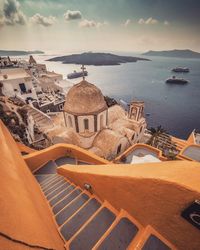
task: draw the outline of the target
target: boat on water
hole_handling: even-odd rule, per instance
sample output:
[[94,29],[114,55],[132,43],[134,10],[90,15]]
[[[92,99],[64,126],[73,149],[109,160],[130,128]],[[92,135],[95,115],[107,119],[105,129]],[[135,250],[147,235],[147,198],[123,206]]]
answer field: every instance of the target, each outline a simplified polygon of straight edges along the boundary
[[184,84],[188,83],[188,81],[184,79],[180,78],[176,78],[174,75],[172,78],[169,78],[164,82],[172,84]]
[[171,70],[172,71],[178,73],[189,73],[190,72],[189,68],[183,67],[176,67]]
[[74,72],[67,75],[68,80],[69,79],[72,79],[81,77],[86,76],[89,74],[87,73],[89,72],[85,71],[78,72],[74,70]]

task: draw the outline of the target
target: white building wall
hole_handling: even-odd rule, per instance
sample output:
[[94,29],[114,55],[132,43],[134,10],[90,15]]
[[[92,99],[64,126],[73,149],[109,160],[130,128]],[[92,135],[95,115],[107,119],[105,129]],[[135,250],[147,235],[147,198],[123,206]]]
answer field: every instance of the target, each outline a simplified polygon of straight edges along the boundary
[[[104,128],[106,128],[107,114],[107,110],[104,111],[98,114],[97,119],[97,130],[99,131],[103,129]],[[103,117],[103,121],[102,123],[103,125],[101,129],[101,126],[101,117]]]
[[[75,119],[73,115],[66,113],[65,112],[65,116],[67,127],[68,128],[72,128],[76,131]],[[70,117],[71,119],[72,124],[70,124]]]
[[88,123],[89,127],[88,131],[92,133],[93,131],[94,133],[94,116],[92,115],[88,115],[90,116],[78,116],[78,120],[79,130],[80,133],[84,133],[85,132],[84,119],[88,119],[89,125]]
[[[33,85],[32,80],[31,78],[20,78],[16,79],[10,79],[4,80],[2,81],[3,85],[2,92],[3,90],[3,94],[9,97],[15,96],[16,95],[20,95],[24,100],[28,97],[33,97],[31,98],[37,99],[36,91],[35,90]],[[20,88],[19,84],[22,84],[20,83],[24,83],[25,86],[27,91],[31,90],[32,93],[26,93],[22,94]]]

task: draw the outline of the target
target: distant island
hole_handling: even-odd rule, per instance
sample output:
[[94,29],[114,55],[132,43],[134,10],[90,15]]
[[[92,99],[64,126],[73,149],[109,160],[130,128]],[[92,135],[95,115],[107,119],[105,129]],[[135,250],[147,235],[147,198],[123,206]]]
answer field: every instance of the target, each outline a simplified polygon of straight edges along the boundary
[[115,65],[119,65],[122,63],[132,62],[136,62],[139,60],[151,61],[148,59],[143,58],[128,56],[122,56],[116,55],[109,53],[98,53],[89,52],[85,53],[79,54],[74,54],[66,56],[56,57],[47,60],[50,61],[59,61],[65,64],[80,64],[89,65],[100,66]]
[[174,49],[176,50],[160,51],[152,51],[152,50],[142,54],[142,55],[149,56],[154,56],[171,57],[188,58],[193,58],[200,59],[200,53],[187,49],[188,50],[180,50]]
[[14,50],[0,50],[0,56],[20,56],[32,54],[44,54],[44,52],[42,51],[37,50],[33,51],[20,51],[16,50],[18,51]]

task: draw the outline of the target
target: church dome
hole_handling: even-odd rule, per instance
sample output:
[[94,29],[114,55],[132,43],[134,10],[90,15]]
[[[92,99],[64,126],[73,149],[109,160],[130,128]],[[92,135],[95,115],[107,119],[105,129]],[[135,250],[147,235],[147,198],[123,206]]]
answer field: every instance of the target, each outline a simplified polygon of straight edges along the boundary
[[104,99],[104,97],[100,89],[95,86],[95,85],[88,82],[84,80],[81,81],[81,82],[73,86],[69,91],[66,97],[66,99],[64,107],[64,111],[68,113],[76,115],[97,114],[107,109],[107,105]]

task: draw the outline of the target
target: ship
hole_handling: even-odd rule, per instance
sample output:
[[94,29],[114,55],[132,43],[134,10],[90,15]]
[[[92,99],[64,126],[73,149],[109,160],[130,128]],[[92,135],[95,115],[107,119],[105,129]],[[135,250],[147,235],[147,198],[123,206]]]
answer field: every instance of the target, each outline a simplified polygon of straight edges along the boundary
[[180,78],[176,78],[174,75],[172,78],[169,78],[164,82],[172,84],[184,84],[188,83],[188,81],[184,79]]
[[178,73],[189,73],[190,72],[189,68],[183,67],[176,67],[171,70],[172,71]]
[[74,72],[67,75],[67,76],[68,79],[72,79],[81,77],[89,75],[88,74],[88,72],[87,71],[81,72],[83,71],[79,72],[78,72],[74,70]]

